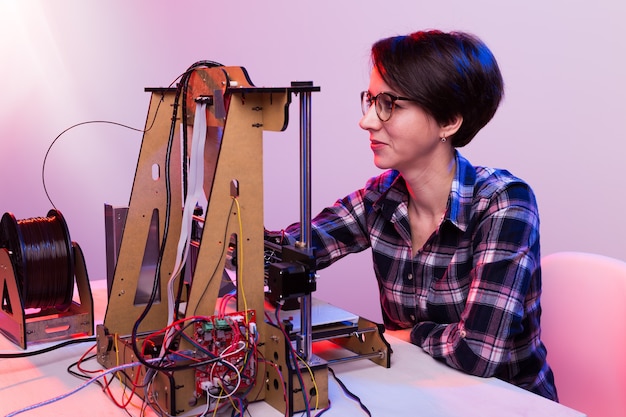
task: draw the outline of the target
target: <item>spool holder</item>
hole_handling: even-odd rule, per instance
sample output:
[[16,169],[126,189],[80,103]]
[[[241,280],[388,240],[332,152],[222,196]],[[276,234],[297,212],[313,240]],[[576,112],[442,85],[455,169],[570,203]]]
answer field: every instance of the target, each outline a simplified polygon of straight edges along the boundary
[[38,343],[66,339],[73,337],[94,335],[94,324],[93,301],[84,258],[82,251],[76,242],[72,242],[72,249],[74,253],[74,273],[78,296],[78,300],[73,300],[69,308],[65,311],[61,311],[56,308],[24,309],[25,301],[17,279],[11,259],[11,254],[7,248],[0,248],[0,289],[2,296],[2,303],[0,311],[0,332],[10,340],[24,349],[31,343]]

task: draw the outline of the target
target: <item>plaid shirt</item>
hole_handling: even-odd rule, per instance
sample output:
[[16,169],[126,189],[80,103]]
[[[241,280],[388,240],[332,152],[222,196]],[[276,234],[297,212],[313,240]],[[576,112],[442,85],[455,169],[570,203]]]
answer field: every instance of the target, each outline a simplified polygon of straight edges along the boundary
[[[552,372],[546,362],[546,350],[540,339],[540,302],[541,284],[538,210],[533,192],[527,184],[506,171],[473,166],[457,152],[455,177],[453,181],[446,212],[439,227],[430,237],[419,252],[413,254],[408,212],[408,194],[404,180],[397,171],[391,170],[369,180],[364,188],[351,194],[325,209],[312,220],[312,244],[316,249],[317,266],[320,270],[348,254],[371,248],[375,273],[379,286],[384,323],[389,328],[412,328],[411,340],[435,358],[467,373],[484,377],[494,376],[551,399],[557,399]],[[299,237],[299,224],[294,224],[284,231],[291,243]]]

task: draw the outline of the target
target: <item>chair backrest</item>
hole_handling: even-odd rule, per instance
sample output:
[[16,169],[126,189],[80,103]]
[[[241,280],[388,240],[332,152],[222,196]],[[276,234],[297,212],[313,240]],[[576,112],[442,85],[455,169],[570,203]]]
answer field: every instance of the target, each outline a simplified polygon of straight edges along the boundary
[[565,405],[583,412],[590,417],[626,417],[626,262],[600,255],[577,252],[560,252],[545,256],[542,260],[542,338],[548,350],[548,361],[553,369],[560,402]]

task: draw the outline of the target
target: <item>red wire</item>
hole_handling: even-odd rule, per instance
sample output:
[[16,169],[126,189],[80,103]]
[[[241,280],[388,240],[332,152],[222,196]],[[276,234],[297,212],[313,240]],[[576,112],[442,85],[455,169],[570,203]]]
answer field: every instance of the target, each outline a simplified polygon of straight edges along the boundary
[[84,360],[89,352],[91,352],[97,345],[98,344],[94,344],[81,356],[77,363],[77,369],[78,369],[85,374],[89,374],[102,373],[103,371],[102,369],[94,370],[87,370],[82,368],[81,365]]
[[[136,392],[137,385],[139,377],[140,372],[137,372],[135,378],[132,382],[133,387],[131,391],[131,394],[125,404],[120,404],[115,398],[109,387],[114,378],[113,376],[110,380],[107,380],[106,375],[102,375],[105,383],[102,391],[106,391],[107,396],[120,408],[125,409],[128,405]],[[88,353],[92,351],[98,344],[94,344],[81,356],[77,363],[77,368],[82,372],[86,374],[96,374],[104,372],[102,369],[94,370],[90,370],[84,369],[81,365]]]
[[269,364],[273,367],[274,367],[279,377],[281,384],[283,388],[283,393],[285,404],[285,416],[287,417],[289,414],[289,404],[288,395],[287,395],[285,382],[281,371],[280,370],[277,364],[274,363],[265,359],[266,358],[261,358],[261,359],[264,363]]
[[117,401],[110,389],[110,384],[114,378],[113,376],[108,382],[105,375],[104,379],[106,383],[103,389],[108,395],[117,407],[124,409],[129,405],[136,392],[138,386],[138,382],[140,373],[138,369],[135,376],[135,379],[131,382],[132,386],[131,392],[127,399],[126,403],[121,404]]

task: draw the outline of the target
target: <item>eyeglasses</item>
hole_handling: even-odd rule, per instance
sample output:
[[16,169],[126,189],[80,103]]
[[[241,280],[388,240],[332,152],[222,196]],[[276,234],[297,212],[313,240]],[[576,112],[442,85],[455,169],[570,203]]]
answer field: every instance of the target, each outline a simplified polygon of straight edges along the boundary
[[361,94],[361,107],[364,115],[368,112],[373,103],[375,103],[376,114],[381,121],[385,122],[389,120],[395,107],[396,101],[400,100],[411,101],[415,100],[406,97],[396,96],[386,92],[381,92],[377,95],[373,96],[367,91],[363,91]]

